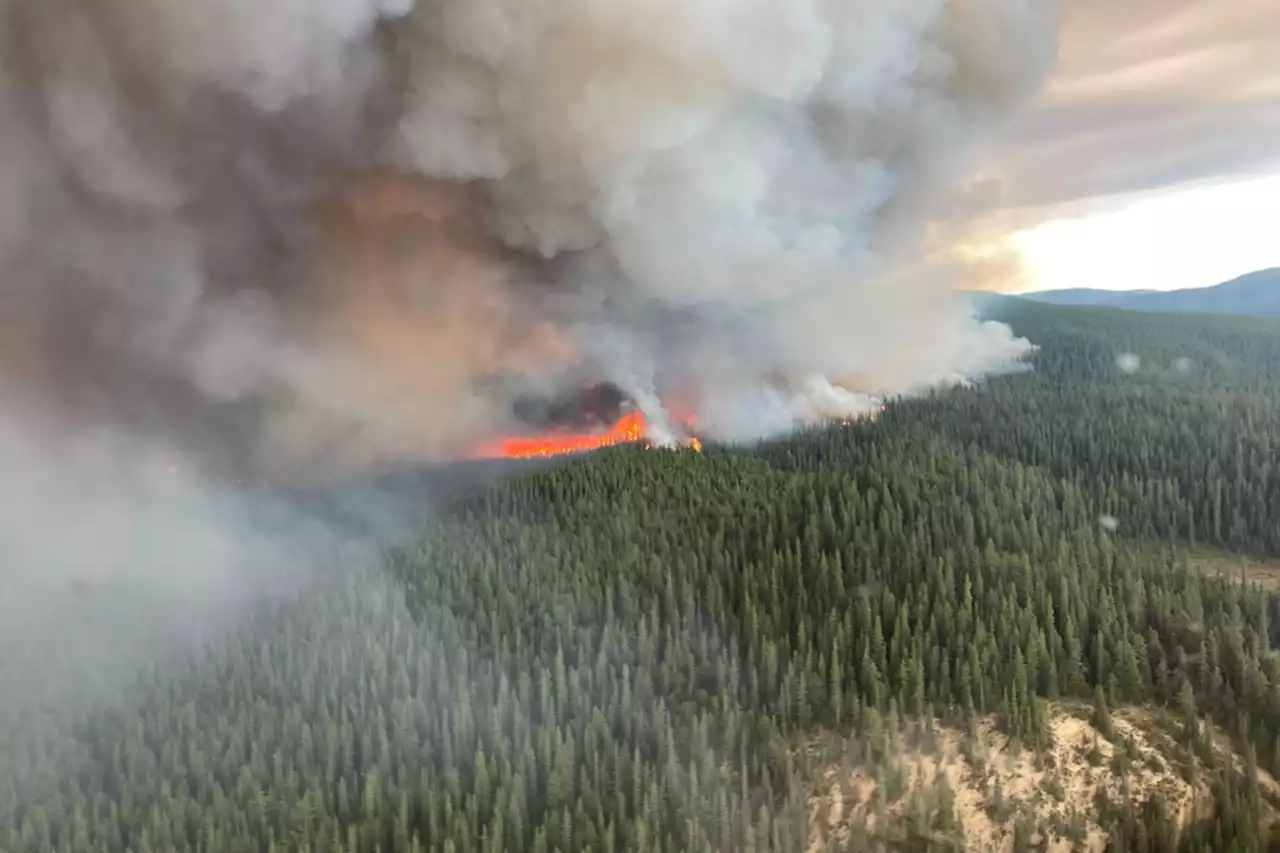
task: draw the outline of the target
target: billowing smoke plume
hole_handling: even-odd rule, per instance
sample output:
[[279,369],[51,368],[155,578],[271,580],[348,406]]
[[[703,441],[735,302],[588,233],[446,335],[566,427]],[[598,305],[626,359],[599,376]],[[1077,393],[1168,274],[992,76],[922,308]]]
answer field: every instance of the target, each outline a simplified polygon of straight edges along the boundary
[[913,262],[910,248],[927,220],[931,190],[955,177],[968,143],[1032,94],[1055,56],[1054,10],[1042,0],[405,0],[0,0],[0,400],[13,426],[50,442],[94,428],[156,437],[211,470],[240,477],[460,454],[482,434],[509,428],[516,398],[609,380],[664,428],[664,402],[678,395],[709,437],[745,438],[872,405],[869,395],[897,394],[1003,367],[1028,349],[1002,326],[974,322],[942,273]]

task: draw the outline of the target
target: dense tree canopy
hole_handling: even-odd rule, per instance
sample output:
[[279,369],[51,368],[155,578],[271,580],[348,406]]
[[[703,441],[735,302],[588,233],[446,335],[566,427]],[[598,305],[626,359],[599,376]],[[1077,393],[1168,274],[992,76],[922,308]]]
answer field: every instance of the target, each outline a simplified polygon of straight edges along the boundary
[[[1280,599],[1270,590],[1192,571],[1187,555],[1197,543],[1257,554],[1280,554],[1280,323],[1022,306],[1007,319],[1041,346],[1032,371],[893,405],[881,418],[754,447],[671,453],[621,448],[481,487],[430,514],[415,545],[390,552],[381,566],[346,565],[287,601],[264,604],[198,654],[141,671],[121,704],[51,707],[7,703],[0,724],[0,849],[14,853],[218,851],[671,851],[804,850],[809,841],[804,802],[816,769],[796,744],[820,728],[854,736],[874,763],[905,720],[935,717],[960,723],[992,713],[1020,743],[1044,746],[1051,702],[1075,697],[1103,708],[1152,703],[1183,719],[1206,713],[1237,737],[1247,764],[1280,769]],[[1121,813],[1112,834],[1119,850],[1266,850],[1258,791],[1246,769],[1219,768],[1217,814],[1178,835],[1156,801]]]

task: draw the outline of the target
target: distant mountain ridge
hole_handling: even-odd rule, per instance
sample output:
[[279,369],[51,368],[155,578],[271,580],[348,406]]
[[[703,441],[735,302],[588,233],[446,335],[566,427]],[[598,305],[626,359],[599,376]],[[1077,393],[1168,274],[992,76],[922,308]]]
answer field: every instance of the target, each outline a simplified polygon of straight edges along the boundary
[[[1017,294],[1018,298],[1050,305],[1108,307],[1134,311],[1180,313],[1208,313],[1280,318],[1280,268],[1272,268],[1249,273],[1220,284],[1206,287],[1167,291],[1144,290],[1110,291],[1082,288]],[[976,303],[983,304],[999,294],[979,294]]]

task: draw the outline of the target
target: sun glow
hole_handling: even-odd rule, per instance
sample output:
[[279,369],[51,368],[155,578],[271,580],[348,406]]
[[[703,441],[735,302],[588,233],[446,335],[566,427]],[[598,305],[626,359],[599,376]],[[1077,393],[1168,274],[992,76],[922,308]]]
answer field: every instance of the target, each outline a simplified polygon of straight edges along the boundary
[[1250,271],[1280,265],[1280,241],[1276,237],[1276,223],[1280,223],[1280,175],[1235,183],[1190,189],[1143,198],[1116,210],[1073,218],[1052,220],[1010,236],[1009,243],[1023,260],[1028,290],[1051,290],[1080,287],[1111,290],[1140,289],[1167,290],[1216,284]]

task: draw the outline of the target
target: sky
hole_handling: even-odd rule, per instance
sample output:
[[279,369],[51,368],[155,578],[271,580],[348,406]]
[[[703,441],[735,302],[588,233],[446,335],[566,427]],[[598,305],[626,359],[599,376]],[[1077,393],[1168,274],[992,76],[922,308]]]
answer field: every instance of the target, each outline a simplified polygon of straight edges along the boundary
[[1009,291],[1088,287],[1108,289],[1170,289],[1214,284],[1254,269],[1280,265],[1280,59],[1280,16],[1273,0],[1064,0],[1062,37],[1057,67],[1034,104],[995,140],[971,189],[988,208],[969,228],[968,245],[972,253],[1001,261],[987,286]]

